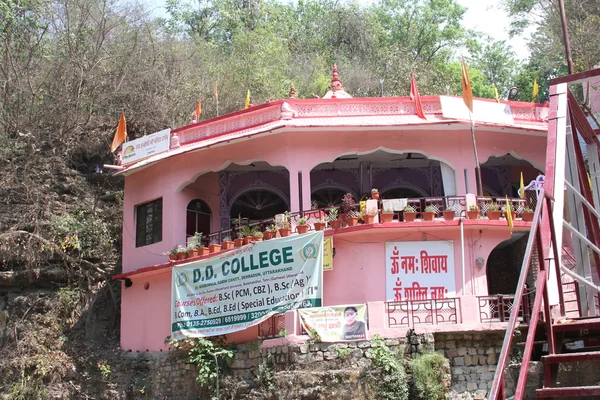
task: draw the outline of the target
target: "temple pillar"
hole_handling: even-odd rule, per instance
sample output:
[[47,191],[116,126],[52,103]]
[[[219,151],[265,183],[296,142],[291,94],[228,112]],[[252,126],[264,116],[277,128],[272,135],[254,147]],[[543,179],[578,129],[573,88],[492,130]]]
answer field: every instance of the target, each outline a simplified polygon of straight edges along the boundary
[[297,212],[300,210],[299,185],[299,174],[297,169],[293,168],[289,168],[288,171],[289,171],[290,193],[290,212]]
[[302,208],[305,212],[312,209],[311,202],[311,184],[310,171],[306,171],[302,171],[302,180],[301,184],[302,190]]
[[219,211],[220,221],[220,230],[230,229],[230,209],[228,205],[228,199],[229,177],[229,172],[225,171],[221,171],[219,174],[219,203],[220,207]]

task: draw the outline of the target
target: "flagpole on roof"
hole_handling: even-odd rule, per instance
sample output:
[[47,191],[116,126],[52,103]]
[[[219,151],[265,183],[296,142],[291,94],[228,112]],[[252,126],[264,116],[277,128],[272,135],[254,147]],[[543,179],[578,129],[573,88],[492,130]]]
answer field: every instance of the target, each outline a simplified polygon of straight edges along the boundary
[[463,96],[463,100],[465,104],[469,110],[469,115],[471,126],[472,141],[476,166],[477,192],[478,197],[483,195],[482,179],[481,174],[481,169],[478,156],[475,135],[475,124],[473,118],[473,99],[471,86],[466,65],[463,56],[462,61],[462,80],[461,78]]

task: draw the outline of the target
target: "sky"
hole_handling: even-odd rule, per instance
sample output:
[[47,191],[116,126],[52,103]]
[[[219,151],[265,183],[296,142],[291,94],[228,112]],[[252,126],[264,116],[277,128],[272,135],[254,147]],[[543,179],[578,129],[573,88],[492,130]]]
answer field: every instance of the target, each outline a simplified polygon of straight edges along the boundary
[[[467,8],[463,21],[464,26],[487,34],[496,40],[506,40],[512,47],[517,57],[525,62],[529,57],[529,51],[527,47],[526,38],[530,35],[531,31],[522,36],[509,39],[508,30],[510,20],[506,13],[498,7],[500,0],[456,0],[461,5]],[[166,16],[165,4],[165,0],[149,0],[148,5],[156,16]],[[358,0],[359,3],[369,4],[373,0]]]

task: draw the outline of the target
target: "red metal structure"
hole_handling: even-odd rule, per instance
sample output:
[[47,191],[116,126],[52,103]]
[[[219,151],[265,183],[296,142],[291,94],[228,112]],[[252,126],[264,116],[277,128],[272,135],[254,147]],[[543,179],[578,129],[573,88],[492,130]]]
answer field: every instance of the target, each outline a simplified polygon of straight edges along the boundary
[[[504,374],[513,344],[513,338],[518,322],[528,275],[533,268],[538,268],[535,283],[535,299],[532,307],[521,367],[514,398],[518,400],[523,398],[536,339],[545,334],[548,355],[542,357],[544,368],[544,387],[537,390],[537,399],[591,396],[600,396],[600,386],[556,387],[559,364],[595,361],[600,361],[600,350],[580,348],[578,352],[566,352],[563,348],[563,338],[597,333],[600,337],[600,321],[597,299],[600,288],[597,284],[600,270],[600,181],[599,142],[597,136],[600,131],[596,114],[600,109],[600,94],[594,93],[600,85],[600,68],[551,80],[549,125],[546,155],[546,179],[543,191],[540,193],[507,330],[489,398],[496,400],[505,398]],[[574,278],[579,302],[579,317],[566,316],[565,302],[561,280],[564,275]],[[535,251],[538,263],[531,263]],[[581,106],[574,93],[579,93]]]

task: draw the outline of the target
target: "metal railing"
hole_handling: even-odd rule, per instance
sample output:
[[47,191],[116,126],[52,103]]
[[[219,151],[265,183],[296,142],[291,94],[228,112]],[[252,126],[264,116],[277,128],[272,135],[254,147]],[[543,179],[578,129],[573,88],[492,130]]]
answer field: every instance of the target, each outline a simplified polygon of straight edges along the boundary
[[[489,209],[492,204],[496,205],[502,213],[502,216],[506,217],[506,197],[496,196],[477,196],[477,204],[479,208],[480,212],[480,216],[486,216]],[[527,199],[523,199],[519,198],[509,197],[508,199],[512,212],[516,213],[517,216],[520,217],[525,209],[529,208]]]
[[[507,322],[510,318],[514,303],[515,295],[490,295],[488,296],[478,296],[480,322],[484,323],[493,322]],[[518,317],[518,321],[526,323],[530,320],[531,314],[531,303],[530,294],[524,294],[519,310]]]
[[388,323],[389,327],[407,327],[412,328],[418,325],[460,324],[460,298],[448,298],[446,299],[415,300],[392,302],[386,302],[386,311],[388,318]]
[[285,336],[285,313],[279,313],[281,314],[276,314],[266,320],[262,322],[258,325],[258,339],[267,339],[281,337]]

